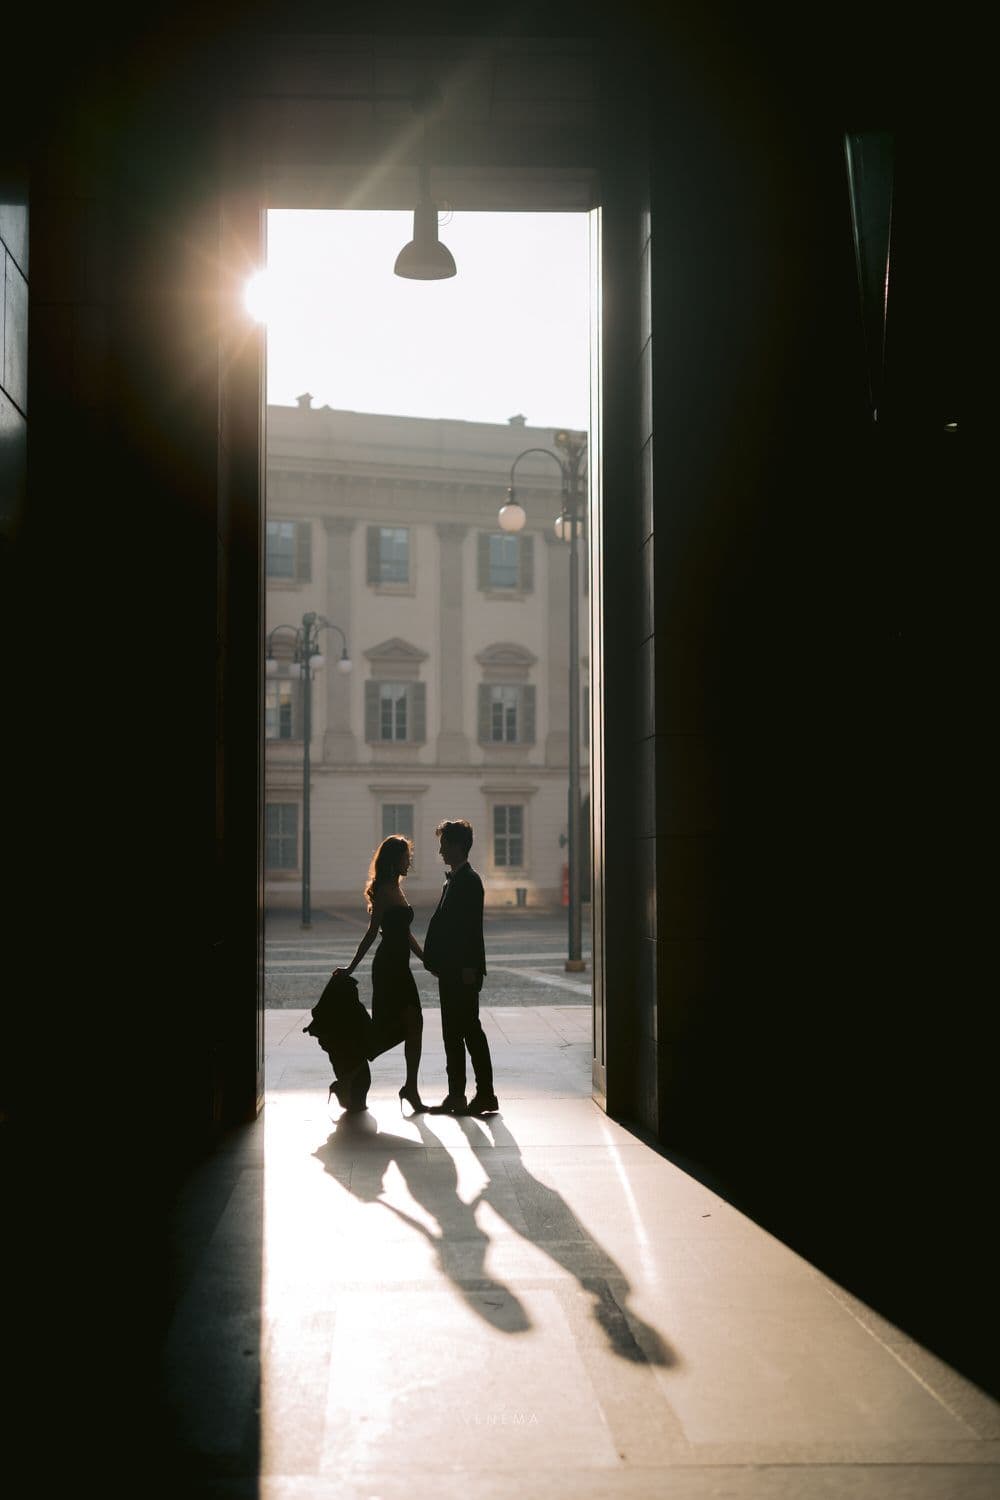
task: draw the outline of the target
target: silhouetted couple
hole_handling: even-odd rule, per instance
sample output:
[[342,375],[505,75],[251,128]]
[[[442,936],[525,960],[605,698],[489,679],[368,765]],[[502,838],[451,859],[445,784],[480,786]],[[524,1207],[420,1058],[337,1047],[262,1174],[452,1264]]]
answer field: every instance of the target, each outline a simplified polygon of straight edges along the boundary
[[[429,1112],[457,1115],[490,1113],[498,1110],[489,1046],[479,1016],[479,994],[486,972],[483,927],[484,894],[482,881],[468,861],[474,833],[467,819],[443,821],[435,830],[442,860],[449,869],[438,905],[429,922],[423,949],[411,931],[413,908],[408,904],[402,884],[412,862],[413,844],[406,836],[392,835],[383,840],[373,855],[365,894],[370,923],[348,968],[334,970],[334,976],[351,975],[380,933],[381,937],[373,962],[372,1042],[368,1054],[372,1059],[403,1041],[407,1075],[398,1096],[416,1112],[427,1109],[417,1089],[423,1024],[419,995],[410,967],[411,951],[438,980],[448,1085],[447,1097]],[[366,1060],[331,1083],[330,1092],[348,1110],[363,1110],[371,1076]],[[474,1098],[466,1100],[466,1050],[471,1061],[476,1085]]]

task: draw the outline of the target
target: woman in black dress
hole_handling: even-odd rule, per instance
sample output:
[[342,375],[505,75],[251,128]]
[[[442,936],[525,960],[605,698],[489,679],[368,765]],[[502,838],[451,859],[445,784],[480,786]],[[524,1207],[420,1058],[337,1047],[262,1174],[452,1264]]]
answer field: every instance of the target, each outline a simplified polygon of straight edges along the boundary
[[[406,836],[392,835],[384,839],[372,857],[365,894],[370,923],[347,970],[337,969],[334,973],[351,975],[381,931],[381,939],[372,964],[373,998],[373,1037],[372,1058],[403,1042],[407,1076],[399,1092],[400,1104],[405,1100],[415,1113],[426,1108],[418,1093],[417,1078],[422,1046],[422,1013],[419,995],[409,964],[411,951],[421,961],[424,953],[412,933],[413,909],[407,902],[401,883],[411,865],[413,845]],[[343,1104],[348,1099],[352,1074],[331,1084],[331,1091]]]

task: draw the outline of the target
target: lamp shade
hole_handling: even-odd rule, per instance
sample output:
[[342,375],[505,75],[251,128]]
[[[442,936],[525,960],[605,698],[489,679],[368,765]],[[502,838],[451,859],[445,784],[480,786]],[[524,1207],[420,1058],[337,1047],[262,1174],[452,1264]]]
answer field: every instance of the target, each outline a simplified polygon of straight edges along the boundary
[[518,532],[525,526],[526,514],[524,509],[517,501],[511,498],[501,508],[498,514],[498,522],[502,531],[512,533]]
[[450,250],[438,240],[438,211],[428,196],[422,196],[415,209],[413,239],[402,248],[395,261],[394,274],[406,279],[429,280],[446,279],[456,275],[456,265]]
[[555,519],[554,528],[556,537],[561,541],[569,541],[574,532],[578,539],[583,535],[583,520],[578,516],[574,522],[568,514],[562,513]]
[[345,651],[338,661],[337,666],[338,670],[343,674],[348,674],[352,671],[353,663]]
[[279,669],[279,664],[275,658],[269,656],[266,658],[265,669],[266,676],[271,677],[278,675]]
[[316,653],[311,658],[310,665],[313,670],[317,670],[321,668],[325,665],[325,656],[320,653]]

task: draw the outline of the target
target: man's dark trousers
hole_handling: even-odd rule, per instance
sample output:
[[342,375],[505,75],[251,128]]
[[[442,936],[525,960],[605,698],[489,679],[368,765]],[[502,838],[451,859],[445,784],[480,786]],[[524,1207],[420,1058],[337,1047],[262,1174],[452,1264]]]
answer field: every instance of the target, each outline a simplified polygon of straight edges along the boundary
[[479,993],[486,971],[483,929],[484,890],[480,877],[466,861],[452,870],[427,929],[424,945],[424,965],[438,977],[449,1092],[456,1100],[465,1096],[466,1069],[465,1050],[467,1046],[476,1078],[477,1090],[482,1094],[493,1094],[492,1067],[489,1048],[479,1017]]
[[479,1017],[479,993],[481,981],[477,979],[473,984],[463,983],[460,974],[438,977],[449,1095],[464,1096],[466,1092],[466,1046],[472,1063],[478,1094],[493,1094],[493,1073],[489,1045]]

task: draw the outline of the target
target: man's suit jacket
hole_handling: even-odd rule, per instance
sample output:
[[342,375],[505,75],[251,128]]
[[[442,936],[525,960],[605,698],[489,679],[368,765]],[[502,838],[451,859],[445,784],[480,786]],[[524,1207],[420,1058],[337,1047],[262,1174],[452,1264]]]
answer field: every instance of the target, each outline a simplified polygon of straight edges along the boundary
[[440,977],[455,977],[464,967],[474,970],[481,981],[486,972],[483,924],[484,890],[479,874],[468,864],[457,867],[447,882],[437,908],[431,918],[423,945],[425,966]]

